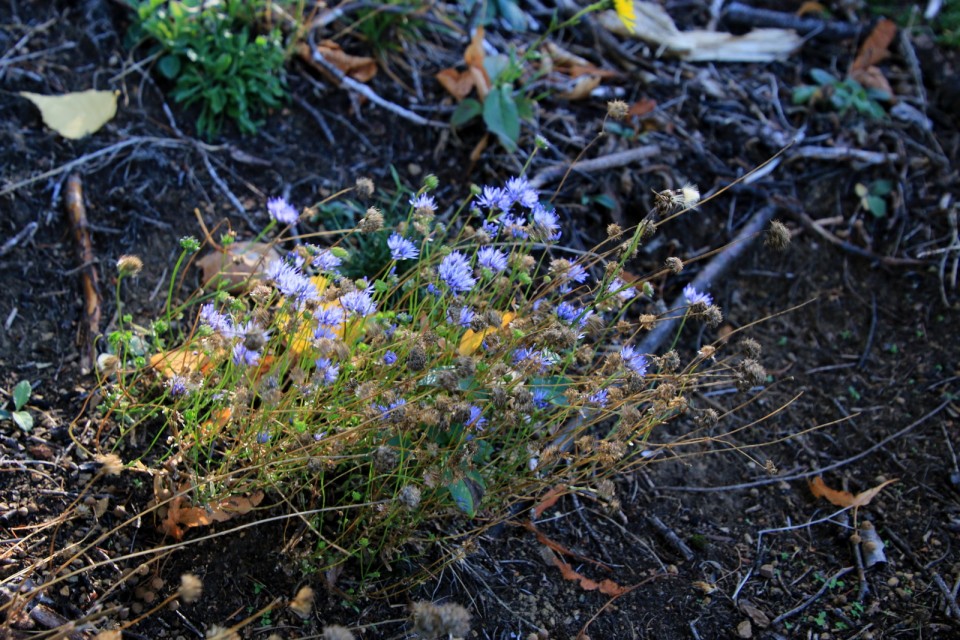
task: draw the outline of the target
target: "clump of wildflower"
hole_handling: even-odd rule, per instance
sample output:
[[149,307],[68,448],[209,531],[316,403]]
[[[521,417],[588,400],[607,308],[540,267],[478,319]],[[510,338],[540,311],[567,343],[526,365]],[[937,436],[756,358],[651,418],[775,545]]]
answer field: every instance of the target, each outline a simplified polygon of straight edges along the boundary
[[499,187],[493,186],[484,186],[480,195],[477,199],[477,204],[482,208],[488,210],[496,210],[494,209],[505,210],[513,204],[507,197],[505,190]]
[[383,362],[388,366],[392,365],[397,361],[398,357],[396,353],[391,350],[387,350],[389,351],[385,352],[382,358]]
[[588,403],[595,404],[601,407],[605,407],[608,403],[609,391],[606,389],[600,389],[595,392],[588,397]]
[[192,603],[197,601],[202,596],[203,584],[201,579],[195,575],[190,573],[185,573],[181,575],[181,583],[178,592],[179,599],[185,603]]
[[349,314],[361,317],[365,317],[371,315],[376,312],[376,304],[372,298],[373,288],[368,289],[351,291],[340,297],[340,304]]
[[364,216],[360,221],[357,228],[364,233],[373,233],[378,231],[384,226],[384,220],[382,212],[375,207],[369,207]]
[[532,217],[532,228],[537,238],[541,240],[553,242],[559,239],[561,235],[559,220],[555,212],[537,203],[533,208]]
[[294,265],[282,260],[274,260],[268,266],[266,272],[267,277],[272,280],[277,288],[283,295],[292,299],[298,304],[302,304],[309,300],[317,300],[319,296],[313,282]]
[[317,373],[323,384],[328,386],[333,384],[336,380],[340,371],[340,365],[332,362],[328,357],[316,359],[315,364],[317,368]]
[[426,640],[432,640],[449,637],[466,637],[470,630],[470,613],[461,605],[454,603],[437,604],[430,602],[423,601],[411,604],[411,620],[413,627],[413,631],[417,636]]
[[635,287],[627,285],[621,278],[617,277],[610,282],[607,287],[607,292],[610,294],[615,295],[620,299],[624,301],[629,301],[637,296],[637,291]]
[[139,274],[143,267],[143,262],[139,257],[131,255],[123,255],[118,258],[116,266],[120,277],[132,277]]
[[690,283],[683,290],[683,294],[688,305],[692,307],[699,305],[708,306],[712,304],[713,300],[711,294],[704,292],[700,292]]
[[299,215],[295,208],[288,203],[283,197],[276,197],[268,200],[267,207],[270,216],[280,224],[289,225],[295,224],[299,220]]
[[539,203],[539,194],[537,190],[532,187],[524,176],[518,176],[507,180],[505,187],[505,193],[511,204],[516,203],[527,209],[534,209]]
[[[614,120],[619,121],[625,119],[629,112],[629,106],[624,100],[615,100],[607,102],[607,116]],[[630,4],[632,9],[632,0],[614,0],[617,6]]]
[[645,376],[648,368],[648,363],[645,356],[637,352],[633,346],[626,345],[621,348],[620,355],[623,362],[626,367],[635,373],[640,376]]
[[465,427],[469,427],[479,431],[483,431],[484,427],[488,420],[482,416],[482,409],[476,405],[470,405],[469,410],[469,415],[464,424]]
[[508,266],[508,256],[502,251],[493,247],[482,247],[477,254],[477,262],[480,267],[488,269],[495,273],[499,273],[505,271]]
[[438,268],[438,274],[441,280],[446,284],[449,289],[455,293],[461,293],[469,291],[475,286],[476,281],[472,276],[472,270],[466,257],[458,251],[454,251],[443,258]]
[[403,260],[416,259],[419,255],[419,250],[413,242],[405,238],[398,233],[394,232],[388,239],[388,246],[391,252],[392,259],[398,261]]
[[183,376],[174,374],[167,382],[167,385],[170,391],[170,395],[173,397],[178,397],[186,395],[188,388],[188,380]]
[[342,259],[329,249],[320,249],[315,254],[311,262],[312,266],[322,271],[337,272],[337,268],[342,264]]

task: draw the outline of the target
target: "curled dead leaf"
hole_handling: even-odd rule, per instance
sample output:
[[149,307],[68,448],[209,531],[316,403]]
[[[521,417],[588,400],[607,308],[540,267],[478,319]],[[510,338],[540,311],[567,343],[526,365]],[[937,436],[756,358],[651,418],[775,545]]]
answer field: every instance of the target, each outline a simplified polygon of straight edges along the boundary
[[201,270],[204,287],[215,288],[222,277],[228,284],[228,291],[239,292],[248,289],[251,282],[261,278],[268,265],[274,260],[280,260],[280,255],[272,245],[260,242],[244,241],[227,245],[223,251],[214,251],[197,260],[197,265]]
[[374,58],[363,56],[354,56],[343,51],[338,44],[330,40],[324,40],[317,47],[317,52],[346,75],[359,82],[366,83],[373,79],[377,72],[377,66]]
[[897,481],[897,479],[893,479],[887,480],[879,485],[855,495],[845,491],[833,489],[826,485],[822,478],[818,476],[809,481],[810,490],[816,498],[823,498],[834,505],[842,507],[862,507],[868,504],[883,488]]
[[567,91],[562,92],[558,94],[559,98],[573,101],[586,99],[590,97],[592,91],[600,85],[601,79],[599,76],[589,75],[580,75],[574,82],[572,87]]

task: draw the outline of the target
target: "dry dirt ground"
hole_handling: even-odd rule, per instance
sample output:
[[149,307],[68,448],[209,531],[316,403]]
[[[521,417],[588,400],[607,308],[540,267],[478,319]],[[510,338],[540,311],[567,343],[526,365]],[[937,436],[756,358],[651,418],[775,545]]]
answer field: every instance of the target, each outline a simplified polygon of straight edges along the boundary
[[[476,164],[468,156],[482,133],[418,127],[370,104],[360,108],[330,84],[319,90],[300,67],[291,76],[291,93],[314,105],[335,133],[332,144],[320,133],[315,117],[294,103],[270,116],[261,133],[247,138],[228,131],[210,147],[191,139],[192,113],[164,107],[164,93],[124,49],[125,11],[114,2],[18,2],[0,6],[0,223],[3,241],[27,231],[0,256],[0,387],[6,394],[22,379],[34,386],[29,408],[38,423],[30,433],[0,421],[0,638],[40,638],[67,621],[89,619],[92,626],[69,637],[89,637],[167,597],[185,570],[203,577],[206,596],[197,604],[165,609],[123,632],[127,638],[202,638],[212,624],[232,625],[254,614],[242,637],[316,638],[325,624],[344,624],[362,638],[411,638],[406,609],[412,600],[458,601],[473,613],[471,638],[959,638],[960,527],[958,291],[953,287],[958,249],[923,255],[956,242],[957,146],[954,57],[921,34],[895,42],[883,67],[898,94],[927,112],[932,129],[890,118],[879,121],[790,106],[789,93],[813,67],[846,69],[859,40],[811,40],[796,57],[778,64],[689,64],[656,59],[641,46],[629,50],[638,61],[619,84],[627,101],[657,100],[657,110],[627,124],[663,150],[659,158],[605,172],[573,175],[556,194],[568,240],[588,249],[611,220],[634,225],[650,206],[650,192],[694,181],[706,193],[725,185],[779,151],[763,127],[791,134],[805,126],[807,143],[892,154],[881,163],[789,156],[763,180],[734,188],[663,230],[630,267],[636,274],[652,270],[669,255],[696,255],[730,240],[754,212],[771,204],[795,236],[787,253],[776,253],[755,242],[710,288],[726,315],[721,332],[765,319],[745,332],[761,344],[770,383],[750,396],[703,392],[694,401],[730,414],[704,440],[618,480],[619,509],[574,492],[541,515],[539,532],[577,554],[571,561],[584,576],[634,588],[614,598],[563,578],[532,531],[511,522],[472,542],[459,559],[408,591],[383,598],[356,596],[357,578],[345,572],[332,588],[305,570],[290,543],[297,531],[287,522],[268,523],[184,547],[119,585],[119,581],[166,541],[149,518],[114,533],[68,567],[79,573],[23,603],[18,597],[68,568],[43,559],[70,544],[98,535],[145,508],[152,492],[132,475],[86,487],[94,469],[75,444],[96,439],[86,420],[96,381],[81,372],[77,337],[82,311],[77,250],[63,210],[67,175],[81,177],[100,282],[109,292],[118,255],[138,254],[147,267],[127,293],[126,312],[143,319],[157,312],[181,236],[198,234],[195,207],[211,226],[226,217],[243,237],[265,222],[265,197],[286,192],[294,202],[310,202],[365,175],[389,186],[391,166],[412,185],[428,170],[441,178],[440,200],[517,172],[519,161],[492,145]],[[57,93],[91,87],[121,90],[119,116],[96,135],[71,143],[52,133],[18,91]],[[572,158],[592,139],[605,112],[604,99],[571,103],[543,100],[536,128],[555,145],[531,169]],[[814,498],[807,482],[821,473],[828,486],[857,493],[897,478],[856,514]],[[878,220],[859,207],[855,186],[879,178],[894,181],[888,216]],[[317,589],[317,606],[305,622],[284,609],[256,616],[273,598],[290,598],[303,583]],[[886,560],[865,569],[865,545],[852,542],[854,523],[872,522]],[[608,65],[589,25],[564,35],[567,46]],[[425,104],[439,104],[444,95],[431,76],[440,67],[423,61]],[[399,104],[410,103],[405,91],[381,73],[372,88]],[[609,135],[588,151],[595,158],[640,143]],[[665,3],[696,22],[709,3]],[[90,517],[56,522],[78,500],[87,502]],[[107,330],[116,311],[108,293],[101,322]],[[688,354],[699,348],[694,335],[678,346]],[[381,588],[410,569],[396,566]],[[716,331],[703,330],[700,343],[716,341]],[[600,194],[613,202],[612,210],[595,205]],[[706,259],[683,273],[696,276]]]

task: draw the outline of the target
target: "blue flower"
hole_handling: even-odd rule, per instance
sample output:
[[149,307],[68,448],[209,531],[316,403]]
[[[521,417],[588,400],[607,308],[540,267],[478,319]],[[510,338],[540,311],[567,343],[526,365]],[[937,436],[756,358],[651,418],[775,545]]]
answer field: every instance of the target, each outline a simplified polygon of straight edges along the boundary
[[414,259],[419,256],[419,250],[413,242],[404,238],[398,233],[394,232],[388,239],[388,246],[391,251],[391,256],[393,260],[401,260]]
[[318,300],[319,296],[313,283],[296,267],[280,260],[273,260],[266,270],[267,277],[274,281],[278,290],[286,296],[292,298],[300,305],[308,300]]
[[345,314],[342,308],[334,306],[326,308],[321,308],[314,311],[314,317],[319,326],[334,327],[341,325],[345,318]]
[[626,367],[635,373],[640,376],[645,376],[647,372],[648,364],[646,357],[635,350],[634,346],[626,345],[620,350],[620,355]]
[[561,236],[558,216],[555,211],[547,209],[538,203],[533,209],[532,218],[532,227],[534,232],[539,239],[546,241],[557,241]]
[[233,346],[232,356],[233,364],[248,366],[256,365],[260,359],[260,355],[259,351],[251,350],[246,347],[242,341]]
[[373,406],[380,411],[380,419],[383,421],[399,421],[403,416],[405,412],[404,408],[406,404],[406,399],[400,398],[387,405],[377,404]]
[[515,216],[511,214],[504,214],[500,216],[500,221],[502,228],[514,238],[522,239],[526,239],[530,236],[525,229],[526,219],[521,216]]
[[383,361],[387,366],[393,365],[397,361],[398,357],[396,353],[392,350],[388,350],[383,356]]
[[324,385],[332,385],[336,380],[340,370],[340,365],[334,363],[328,358],[323,357],[316,360],[317,372],[321,375]]
[[258,444],[265,444],[269,442],[271,438],[270,433],[266,431],[262,431],[258,433],[256,440]]
[[500,225],[498,221],[494,220],[487,220],[482,224],[481,228],[491,239],[495,239],[499,235],[500,229]]
[[513,352],[513,360],[515,364],[520,364],[528,361],[533,365],[537,367],[540,373],[545,372],[551,365],[555,363],[555,358],[541,351],[531,349],[526,347],[522,347]]
[[474,311],[466,306],[458,308],[455,318],[448,309],[447,316],[447,321],[449,322],[458,324],[462,327],[470,327],[471,323],[474,319],[476,315]]
[[608,402],[608,391],[605,389],[600,389],[593,394],[588,398],[588,402],[595,404],[601,407],[605,407]]
[[482,247],[477,254],[479,267],[487,268],[496,273],[506,270],[508,266],[508,256],[502,251],[493,247]]
[[376,305],[372,298],[372,288],[365,290],[357,290],[349,292],[340,297],[340,304],[349,314],[365,317],[373,314],[376,310]]
[[484,426],[487,422],[486,418],[482,417],[482,412],[481,408],[475,405],[470,405],[469,410],[469,416],[464,425],[466,427],[472,427],[478,431],[484,431]]
[[229,316],[219,313],[215,308],[213,304],[209,303],[201,306],[200,313],[200,319],[218,333],[225,336],[232,335],[233,331],[233,321]]
[[188,391],[187,380],[185,377],[178,375],[173,375],[168,382],[168,386],[170,390],[170,395],[174,397],[184,396]]
[[699,292],[691,283],[684,288],[683,293],[688,305],[692,306],[703,303],[701,304],[708,306],[712,304],[713,300],[711,294],[704,292]]
[[505,209],[510,207],[511,201],[507,199],[506,193],[502,188],[491,186],[484,186],[481,194],[477,200],[477,204],[481,207],[488,210],[495,209]]
[[565,277],[570,281],[582,284],[587,279],[588,274],[584,267],[578,263],[572,263],[566,272]]
[[627,301],[637,296],[637,291],[635,287],[629,286],[620,278],[615,278],[610,283],[607,288],[608,293],[617,295],[622,301]]
[[291,225],[296,223],[299,218],[299,214],[286,200],[281,197],[268,199],[267,208],[270,216],[279,223],[286,225]]
[[331,251],[328,249],[321,249],[314,257],[311,264],[316,268],[322,271],[336,272],[338,267],[342,264],[342,260]]
[[507,181],[506,188],[507,197],[513,202],[517,202],[527,209],[533,209],[539,202],[539,195],[536,189],[532,188],[526,178],[522,176],[518,176]]
[[437,206],[434,198],[428,194],[424,193],[409,200],[409,204],[414,208],[417,213],[424,214],[433,214],[436,212]]
[[551,394],[549,390],[542,388],[538,388],[533,391],[532,398],[535,406],[539,409],[544,409],[548,407]]
[[557,306],[555,311],[559,319],[569,326],[577,323],[580,328],[584,326],[593,312],[577,306],[569,302],[564,301]]
[[470,291],[475,286],[476,281],[472,276],[472,270],[466,257],[458,251],[454,251],[443,258],[438,268],[438,275],[452,292],[457,293]]

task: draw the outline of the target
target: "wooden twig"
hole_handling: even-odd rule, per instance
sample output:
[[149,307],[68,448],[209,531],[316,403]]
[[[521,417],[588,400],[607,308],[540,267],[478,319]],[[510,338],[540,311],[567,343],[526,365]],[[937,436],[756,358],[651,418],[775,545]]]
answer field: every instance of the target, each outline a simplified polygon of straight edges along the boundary
[[808,145],[792,149],[788,154],[788,161],[793,161],[799,159],[811,159],[829,161],[852,161],[869,165],[883,164],[896,161],[900,156],[896,153],[885,153],[847,147],[827,147]]
[[724,20],[735,25],[755,27],[772,27],[784,29],[791,29],[804,36],[810,36],[825,39],[843,39],[855,37],[859,34],[862,27],[858,24],[833,21],[825,21],[817,18],[801,17],[794,14],[753,7],[739,2],[731,2],[724,12]]
[[648,515],[646,519],[671,545],[675,550],[681,554],[686,561],[691,561],[695,558],[695,554],[685,542],[671,529],[665,525],[656,515]]
[[578,162],[572,165],[564,164],[552,166],[541,171],[531,179],[529,183],[532,188],[539,189],[556,179],[565,175],[568,171],[573,170],[586,173],[604,171],[624,166],[642,160],[657,156],[662,152],[658,145],[648,145]]
[[[777,206],[769,205],[756,212],[740,231],[730,245],[719,253],[697,276],[691,284],[698,290],[709,289],[711,284],[719,279],[743,253],[750,244],[750,240],[763,229],[777,210]],[[669,335],[674,332],[681,318],[661,319],[657,324],[644,338],[638,348],[641,353],[655,353],[666,340]],[[679,308],[687,305],[681,294],[673,302],[670,308]]]
[[95,355],[94,341],[100,335],[101,303],[96,265],[83,198],[82,182],[79,174],[74,173],[68,177],[65,205],[78,250],[80,262],[83,266],[80,272],[83,301],[83,315],[79,328],[77,341],[81,354],[81,370],[84,375],[92,371]]
[[0,246],[0,257],[1,257],[19,245],[30,240],[35,233],[38,227],[38,223],[34,221],[28,224],[15,235],[9,239]]

